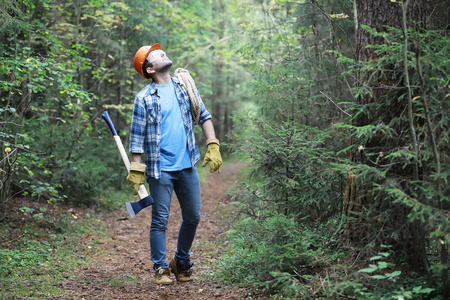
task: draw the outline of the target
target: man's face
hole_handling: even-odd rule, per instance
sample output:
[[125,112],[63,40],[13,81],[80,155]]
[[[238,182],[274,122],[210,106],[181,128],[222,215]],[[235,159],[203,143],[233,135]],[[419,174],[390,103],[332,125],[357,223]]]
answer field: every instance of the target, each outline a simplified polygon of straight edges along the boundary
[[148,55],[147,60],[153,65],[152,69],[157,72],[160,72],[166,70],[166,69],[171,67],[172,63],[172,61],[171,61],[163,50],[154,50]]

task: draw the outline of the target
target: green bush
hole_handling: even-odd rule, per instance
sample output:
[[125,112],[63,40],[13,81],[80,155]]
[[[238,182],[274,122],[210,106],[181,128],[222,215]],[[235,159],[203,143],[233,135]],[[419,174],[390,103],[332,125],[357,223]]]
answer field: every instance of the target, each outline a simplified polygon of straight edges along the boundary
[[265,288],[272,292],[289,297],[303,294],[307,292],[303,284],[304,275],[310,273],[317,268],[321,268],[324,262],[320,257],[324,242],[324,237],[315,230],[310,229],[283,215],[277,215],[272,217],[256,219],[246,218],[239,222],[229,233],[231,244],[231,251],[221,259],[218,270],[217,275],[229,281],[243,285],[253,285],[259,288]]
[[383,251],[368,259],[368,266],[362,269],[353,271],[346,275],[339,273],[343,276],[333,278],[333,282],[328,285],[328,290],[323,292],[332,298],[341,295],[345,295],[353,299],[362,299],[383,300],[394,299],[398,300],[411,299],[422,299],[426,296],[426,299],[442,299],[436,292],[434,288],[429,287],[428,279],[425,277],[413,272],[406,274],[399,270],[400,268],[390,261],[390,255],[392,254],[391,247],[382,245]]
[[[43,152],[41,159],[46,167],[44,171],[40,172],[40,176],[46,176],[51,184],[59,187],[60,192],[70,196],[68,201],[79,204],[87,205],[95,204],[104,191],[110,189],[118,189],[125,186],[126,171],[121,160],[113,139],[102,122],[97,124],[98,130],[91,129],[87,130],[86,125],[74,130],[62,124],[55,124],[44,122],[45,126],[36,127],[33,133],[36,137],[31,145],[33,149],[39,149]],[[28,124],[40,121],[29,120]]]

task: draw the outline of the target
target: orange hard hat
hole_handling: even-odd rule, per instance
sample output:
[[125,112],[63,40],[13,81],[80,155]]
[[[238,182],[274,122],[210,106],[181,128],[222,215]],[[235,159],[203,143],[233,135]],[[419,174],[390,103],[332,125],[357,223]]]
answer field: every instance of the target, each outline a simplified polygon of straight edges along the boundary
[[134,57],[134,67],[137,72],[146,78],[149,79],[150,77],[145,75],[143,71],[143,66],[145,61],[148,56],[153,50],[157,50],[161,49],[160,44],[158,43],[151,46],[142,46],[136,53]]

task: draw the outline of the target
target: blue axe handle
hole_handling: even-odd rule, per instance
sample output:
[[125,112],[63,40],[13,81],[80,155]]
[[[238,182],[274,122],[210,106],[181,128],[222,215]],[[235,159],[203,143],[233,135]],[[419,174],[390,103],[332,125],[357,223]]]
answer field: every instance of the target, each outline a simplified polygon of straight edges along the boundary
[[104,119],[108,126],[113,136],[118,136],[118,133],[112,120],[109,115],[108,111],[106,111],[102,114],[102,118]]

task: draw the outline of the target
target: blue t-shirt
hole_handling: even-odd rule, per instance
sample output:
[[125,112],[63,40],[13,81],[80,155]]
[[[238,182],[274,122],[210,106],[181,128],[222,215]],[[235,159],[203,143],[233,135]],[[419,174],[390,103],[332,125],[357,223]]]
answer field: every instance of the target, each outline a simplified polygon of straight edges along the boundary
[[168,84],[161,86],[157,86],[158,93],[160,97],[162,120],[160,149],[161,153],[161,171],[178,171],[192,167],[187,142],[187,135],[184,126],[180,106],[174,89],[174,85],[172,81]]

